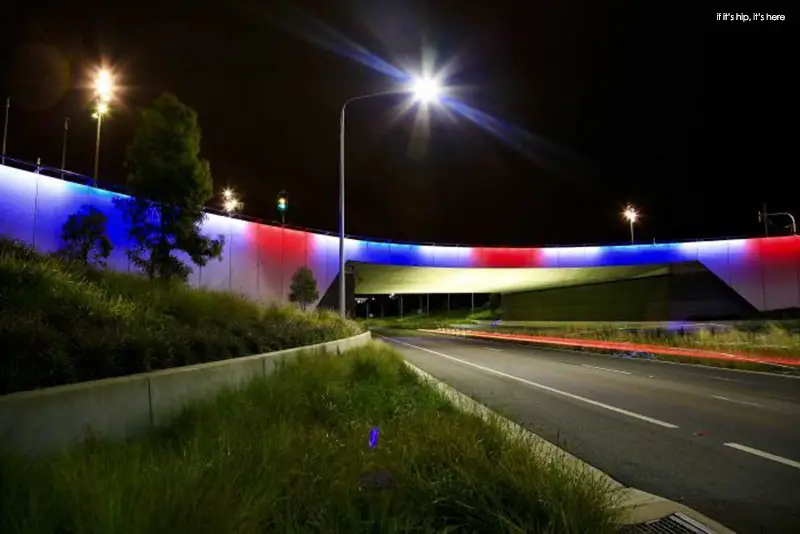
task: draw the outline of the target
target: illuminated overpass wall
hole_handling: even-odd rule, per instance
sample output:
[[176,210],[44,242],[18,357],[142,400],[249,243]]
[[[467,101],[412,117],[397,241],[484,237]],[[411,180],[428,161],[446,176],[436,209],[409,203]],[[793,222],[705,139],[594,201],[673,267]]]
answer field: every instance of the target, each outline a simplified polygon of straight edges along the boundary
[[[660,264],[698,260],[760,311],[800,307],[800,236],[772,238],[644,245],[556,248],[494,248],[398,244],[349,239],[345,242],[347,260],[371,263],[437,267],[590,267]],[[211,235],[224,234],[227,240],[223,259],[195,269],[189,280],[192,285],[232,290],[263,301],[284,300],[288,297],[291,276],[298,267],[306,264],[315,272],[322,295],[338,275],[338,239],[333,236],[238,220],[211,214],[204,225],[204,233]],[[67,217],[85,204],[92,204],[109,217],[109,233],[115,248],[109,263],[115,269],[133,271],[124,252],[128,242],[121,218],[112,205],[114,193],[0,165],[0,234],[30,242],[45,253],[60,247],[60,228]]]

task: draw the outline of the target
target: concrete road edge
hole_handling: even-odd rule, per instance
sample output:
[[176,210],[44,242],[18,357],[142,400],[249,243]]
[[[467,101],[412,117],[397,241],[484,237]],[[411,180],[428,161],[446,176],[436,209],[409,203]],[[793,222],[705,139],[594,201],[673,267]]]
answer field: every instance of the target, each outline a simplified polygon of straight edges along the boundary
[[477,401],[462,393],[405,360],[405,365],[424,381],[430,385],[462,411],[477,415],[484,419],[495,419],[506,432],[519,436],[531,444],[537,453],[549,458],[559,458],[585,474],[606,481],[612,490],[618,490],[623,494],[617,506],[621,511],[621,521],[623,525],[647,523],[677,513],[681,513],[698,523],[711,534],[736,534],[732,530],[684,505],[634,488],[626,487],[605,473],[539,436],[497,413]]

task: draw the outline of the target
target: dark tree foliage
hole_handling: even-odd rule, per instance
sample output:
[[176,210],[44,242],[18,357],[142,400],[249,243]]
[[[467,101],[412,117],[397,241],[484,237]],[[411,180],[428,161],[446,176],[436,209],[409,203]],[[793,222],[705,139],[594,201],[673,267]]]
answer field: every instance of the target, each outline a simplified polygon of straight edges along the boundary
[[93,264],[105,267],[106,261],[114,247],[106,234],[107,219],[101,211],[91,205],[83,205],[79,211],[69,216],[67,220],[63,225],[61,236],[64,246],[58,251],[61,256],[71,260],[80,262],[86,265]]
[[293,274],[290,289],[290,301],[299,304],[302,310],[306,310],[308,305],[316,301],[319,296],[316,280],[312,271],[306,266],[302,266]]
[[489,304],[489,308],[492,312],[498,310],[501,306],[501,294],[497,293],[490,294]]
[[134,139],[127,151],[127,164],[129,171],[127,182],[132,197],[115,200],[128,225],[133,244],[128,254],[132,262],[150,278],[186,280],[192,269],[173,254],[177,251],[184,251],[195,265],[204,266],[210,259],[221,257],[224,238],[210,239],[200,234],[201,224],[205,217],[203,207],[213,194],[213,183],[208,161],[199,158],[201,134],[196,112],[182,103],[173,94],[165,93],[156,99],[153,105],[143,111]]

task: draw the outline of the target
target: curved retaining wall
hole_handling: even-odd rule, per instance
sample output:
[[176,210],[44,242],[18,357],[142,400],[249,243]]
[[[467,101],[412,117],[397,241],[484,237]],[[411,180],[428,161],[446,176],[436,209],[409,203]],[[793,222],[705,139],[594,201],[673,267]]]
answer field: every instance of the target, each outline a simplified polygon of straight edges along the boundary
[[[436,267],[551,267],[566,268],[658,264],[698,261],[760,311],[800,307],[800,236],[621,246],[526,248],[496,248],[405,244],[346,239],[345,250],[347,260],[370,263]],[[291,275],[303,264],[314,271],[322,296],[338,276],[338,240],[335,236],[262,224],[210,214],[202,228],[207,235],[225,235],[227,240],[222,261],[211,261],[205,268],[196,268],[189,279],[192,285],[234,291],[262,301],[283,301],[288,298]],[[108,264],[115,269],[132,271],[125,253],[128,241],[121,218],[112,205],[115,193],[9,167],[0,166],[0,234],[30,242],[45,253],[59,248],[61,224],[84,204],[92,204],[105,213],[109,220],[109,233],[115,248]]]
[[89,432],[100,438],[123,439],[132,437],[152,426],[165,423],[190,402],[213,396],[223,389],[239,386],[254,378],[271,374],[277,362],[293,358],[302,353],[319,351],[340,352],[365,345],[371,341],[370,331],[350,338],[257,355],[122,377],[86,382],[0,396],[0,444],[8,450],[28,454],[60,450],[82,440]]

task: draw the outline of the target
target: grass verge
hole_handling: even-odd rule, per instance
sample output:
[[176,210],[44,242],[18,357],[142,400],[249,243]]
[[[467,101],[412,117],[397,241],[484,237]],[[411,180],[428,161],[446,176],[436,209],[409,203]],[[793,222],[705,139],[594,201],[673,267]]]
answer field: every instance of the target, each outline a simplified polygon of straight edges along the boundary
[[[574,467],[537,453],[520,439],[506,436],[497,423],[459,412],[433,389],[420,383],[395,351],[379,342],[341,355],[309,355],[279,366],[274,374],[190,407],[168,425],[128,444],[92,440],[64,454],[33,460],[0,455],[0,497],[5,511],[0,520],[0,531],[8,534],[71,533],[223,533],[304,532],[388,533],[403,532],[594,533],[615,532],[615,492],[603,481],[577,472]],[[370,430],[381,429],[377,447],[368,447]]]
[[291,306],[264,307],[230,293],[192,289],[184,284],[164,284],[129,274],[93,269],[38,254],[26,246],[15,242],[0,241],[0,394],[225,359],[334,340],[361,333],[362,329],[356,322],[342,320],[333,312],[324,311],[305,313]]
[[[787,320],[769,320],[735,321],[720,323],[699,323],[694,327],[687,326],[667,327],[667,323],[581,322],[532,322],[523,326],[498,324],[482,327],[493,332],[515,334],[540,335],[580,339],[661,345],[669,347],[704,349],[747,356],[774,356],[800,360],[800,319]],[[412,316],[401,319],[395,318],[365,323],[368,327],[379,328],[433,329],[447,327],[457,323],[464,324],[475,324],[481,318],[462,312],[452,312],[445,316]]]

